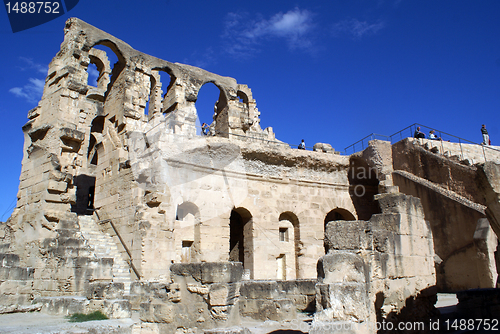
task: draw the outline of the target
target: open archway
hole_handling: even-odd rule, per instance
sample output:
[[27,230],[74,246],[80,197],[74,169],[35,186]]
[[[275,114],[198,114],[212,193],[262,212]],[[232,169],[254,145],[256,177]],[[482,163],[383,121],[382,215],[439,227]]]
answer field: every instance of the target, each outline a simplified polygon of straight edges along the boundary
[[206,82],[200,89],[198,93],[197,98],[195,105],[197,116],[196,125],[197,131],[195,132],[199,135],[202,134],[201,129],[202,124],[205,123],[209,126],[212,124],[218,112],[220,98],[223,95],[221,89],[211,82]]

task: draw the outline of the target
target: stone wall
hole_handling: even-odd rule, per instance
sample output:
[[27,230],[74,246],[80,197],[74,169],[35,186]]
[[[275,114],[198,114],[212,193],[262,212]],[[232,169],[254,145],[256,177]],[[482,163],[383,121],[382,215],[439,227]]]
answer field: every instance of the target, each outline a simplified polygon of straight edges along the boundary
[[[424,219],[423,209],[418,198],[398,193],[377,195],[376,197],[383,213],[375,215],[368,221],[341,221],[328,223],[325,235],[325,243],[330,251],[318,261],[318,278],[319,282],[316,286],[316,322],[335,321],[347,321],[362,323],[401,318],[400,314],[410,298],[414,299],[425,291],[430,291],[435,287],[434,248],[430,226]],[[426,316],[432,313],[434,301],[432,292],[426,292],[425,299],[421,296],[414,305],[414,312]]]
[[474,288],[486,288],[495,286],[497,278],[495,258],[494,253],[497,246],[497,238],[489,226],[481,223],[480,219],[485,218],[484,196],[477,181],[477,167],[465,165],[456,160],[450,159],[438,153],[434,153],[421,146],[417,142],[407,139],[393,145],[394,173],[394,184],[398,186],[401,192],[420,198],[423,206],[426,218],[429,222],[432,229],[436,256],[437,286],[440,291],[456,291]]

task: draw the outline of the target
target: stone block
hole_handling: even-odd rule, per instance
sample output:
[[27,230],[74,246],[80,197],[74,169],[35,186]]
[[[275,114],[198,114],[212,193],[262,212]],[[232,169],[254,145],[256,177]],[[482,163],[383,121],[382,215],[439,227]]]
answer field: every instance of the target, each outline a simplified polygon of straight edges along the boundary
[[145,322],[160,323],[173,323],[175,319],[175,314],[176,314],[174,305],[160,302],[158,301],[148,303],[140,303],[140,319]]
[[217,328],[213,329],[205,330],[203,334],[249,334],[253,333],[247,328],[245,327],[230,327],[228,328]]
[[296,309],[292,299],[276,299],[272,300],[262,299],[249,299],[240,301],[240,315],[250,317],[256,320],[267,321],[265,320],[279,321],[296,319],[297,316]]
[[276,281],[247,281],[241,283],[240,290],[240,297],[248,299],[276,299],[282,297],[283,295]]
[[298,294],[303,295],[315,295],[315,284],[317,283],[317,279],[295,279],[297,280],[277,281],[279,290],[283,291],[287,295],[291,294],[292,295]]
[[53,180],[49,180],[47,185],[47,189],[49,192],[56,193],[62,193],[66,191],[67,189],[68,183],[64,182],[60,182]]
[[224,284],[211,284],[209,290],[209,302],[211,306],[224,306],[228,304],[227,301],[229,292],[229,288],[228,285]]
[[315,321],[349,320],[358,322],[367,320],[369,313],[369,300],[365,284],[361,283],[321,284],[319,282],[316,287],[316,308]]
[[34,276],[34,272],[35,270],[34,268],[14,267],[0,267],[0,280],[32,280]]
[[228,283],[240,281],[243,273],[242,263],[237,262],[205,262],[201,263],[175,263],[170,266],[170,270],[172,275],[188,277],[192,277],[195,281],[199,281],[203,284],[218,283]]
[[78,142],[82,142],[83,141],[85,137],[85,133],[81,131],[64,127],[60,128],[60,138],[69,140],[73,140]]
[[95,283],[90,283],[86,291],[86,296],[89,300],[92,299],[119,299],[123,298],[124,290],[124,283],[105,283],[97,282]]
[[325,246],[330,250],[347,250],[372,249],[372,242],[371,229],[368,222],[364,221],[332,221],[327,223],[325,233]]
[[116,299],[114,300],[104,300],[102,312],[111,319],[122,319],[131,317],[131,305],[129,301],[125,299]]
[[366,282],[366,273],[364,260],[360,256],[353,253],[342,251],[330,251],[328,254],[320,258],[317,265],[318,277],[319,282],[324,283],[360,282]]
[[42,303],[42,312],[53,315],[68,315],[76,313],[87,313],[87,308],[90,302],[84,297],[42,297],[35,299],[35,303]]
[[201,284],[218,283],[225,283],[240,282],[243,272],[243,268],[241,262],[217,262],[213,263],[208,262],[204,263],[201,263]]
[[14,267],[19,265],[19,256],[15,254],[12,254],[0,253],[0,267]]

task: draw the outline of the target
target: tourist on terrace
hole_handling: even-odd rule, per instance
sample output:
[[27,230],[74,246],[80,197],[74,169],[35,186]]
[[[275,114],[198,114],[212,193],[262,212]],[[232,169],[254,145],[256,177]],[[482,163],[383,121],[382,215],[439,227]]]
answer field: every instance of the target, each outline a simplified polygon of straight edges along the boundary
[[490,144],[489,135],[487,130],[484,124],[483,123],[481,130],[483,140],[482,145],[488,145]]
[[301,142],[298,146],[298,149],[302,149],[304,150],[306,149],[304,140],[303,138]]
[[441,137],[437,137],[435,133],[435,130],[431,130],[429,133],[429,139],[434,140],[442,140],[442,138]]
[[420,127],[417,127],[417,128],[414,134],[414,138],[424,138],[426,137],[424,133],[420,131]]

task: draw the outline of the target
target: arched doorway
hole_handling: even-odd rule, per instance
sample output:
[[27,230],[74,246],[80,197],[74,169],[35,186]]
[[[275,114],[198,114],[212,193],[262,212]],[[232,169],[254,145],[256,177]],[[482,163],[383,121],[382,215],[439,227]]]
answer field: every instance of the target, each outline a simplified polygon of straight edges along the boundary
[[176,250],[180,258],[180,262],[185,263],[195,262],[198,261],[200,250],[200,215],[198,207],[194,203],[188,202],[183,202],[177,206],[174,232],[175,230]]
[[[356,218],[352,213],[345,209],[341,208],[337,208],[332,210],[326,215],[326,216],[324,220],[324,234],[326,232],[326,228],[328,223],[332,221],[337,221],[341,220],[348,221],[356,220]],[[329,249],[326,243],[324,245],[325,250],[325,254],[327,254],[329,250]]]
[[278,269],[277,277],[280,279],[296,279],[300,278],[300,262],[299,258],[302,248],[302,244],[300,240],[300,232],[299,221],[296,215],[291,212],[282,212],[279,217],[279,241],[281,253],[277,260],[279,265],[280,261],[287,266],[287,271],[292,271],[293,275],[288,273],[284,275],[280,273],[278,264]]
[[249,211],[243,208],[236,208],[231,211],[230,220],[229,260],[229,261],[240,262],[243,264],[243,268],[250,274],[250,278],[253,278],[253,231],[252,216]]

